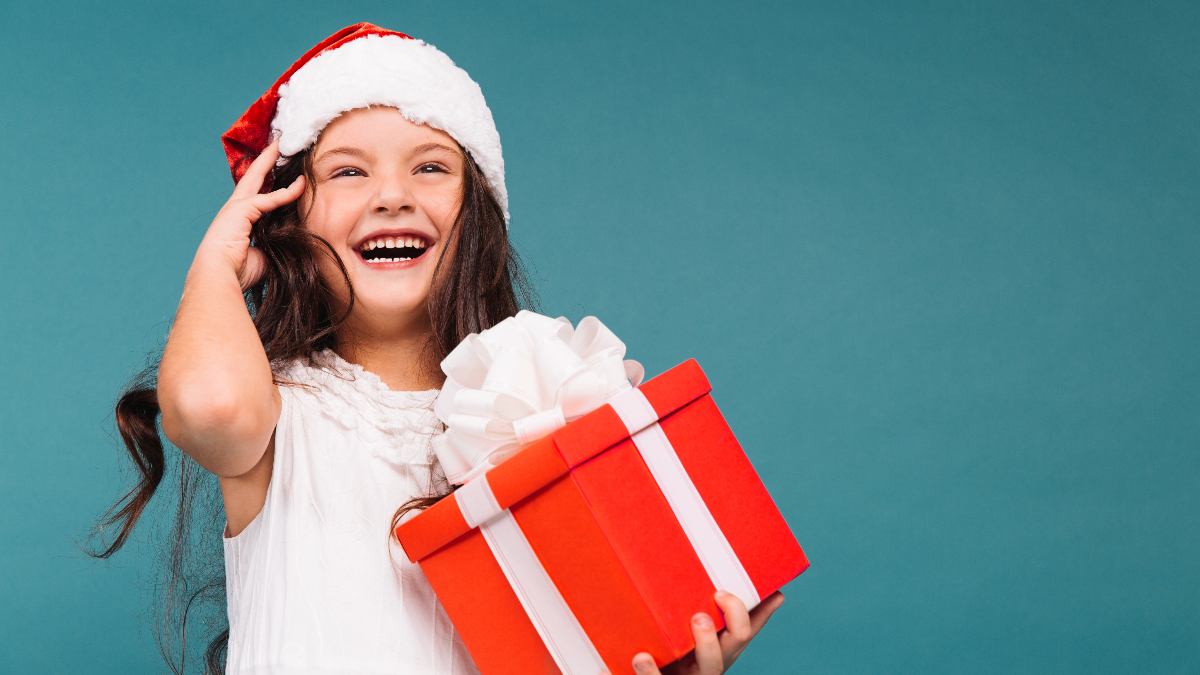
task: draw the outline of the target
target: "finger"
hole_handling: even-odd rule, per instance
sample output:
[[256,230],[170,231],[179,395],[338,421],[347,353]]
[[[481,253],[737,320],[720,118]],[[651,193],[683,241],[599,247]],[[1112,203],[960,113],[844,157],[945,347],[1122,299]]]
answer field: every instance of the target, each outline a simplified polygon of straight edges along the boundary
[[642,652],[636,655],[633,660],[632,664],[635,671],[638,675],[661,675],[653,658],[650,654]]
[[227,223],[221,228],[228,232],[231,227],[235,237],[248,237],[252,224],[258,221],[262,215],[297,199],[303,194],[305,186],[304,178],[300,175],[289,187],[265,194],[256,194],[244,199],[232,199],[222,208],[214,222],[214,228],[219,223]]
[[251,288],[261,280],[266,271],[266,258],[262,251],[254,247],[250,247],[247,251],[247,255],[246,260],[239,275],[239,282],[243,292]]
[[290,186],[264,194],[257,194],[249,197],[246,201],[262,212],[268,212],[294,201],[303,194],[305,186],[305,178],[301,174]]
[[752,637],[750,616],[743,602],[736,596],[725,591],[718,591],[714,598],[723,615],[726,627],[724,634],[725,638],[744,643],[748,642]]
[[758,634],[774,612],[784,603],[784,595],[777,591],[765,599],[749,613],[751,628],[751,638]]
[[725,663],[721,645],[713,621],[707,614],[699,613],[692,618],[692,630],[696,646],[694,651],[698,675],[721,675],[725,670]]
[[258,193],[262,186],[265,178],[279,156],[278,147],[278,139],[269,145],[264,150],[252,163],[236,186],[230,199],[244,198]]
[[719,640],[724,664],[726,668],[734,662],[753,637],[750,615],[741,599],[731,593],[720,591],[715,594],[714,598],[722,612],[726,627],[719,635]]

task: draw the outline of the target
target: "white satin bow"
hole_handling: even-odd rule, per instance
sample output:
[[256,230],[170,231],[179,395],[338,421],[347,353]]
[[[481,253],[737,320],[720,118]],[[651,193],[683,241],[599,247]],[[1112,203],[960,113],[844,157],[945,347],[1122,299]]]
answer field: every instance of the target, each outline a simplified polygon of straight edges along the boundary
[[569,422],[599,407],[611,397],[640,383],[645,372],[637,361],[623,361],[626,345],[595,317],[585,317],[575,329],[566,318],[553,319],[525,310],[487,330],[467,337],[440,364],[447,378],[433,410],[449,430],[433,440],[434,449],[450,483],[461,484],[495,466],[522,447],[557,430]]

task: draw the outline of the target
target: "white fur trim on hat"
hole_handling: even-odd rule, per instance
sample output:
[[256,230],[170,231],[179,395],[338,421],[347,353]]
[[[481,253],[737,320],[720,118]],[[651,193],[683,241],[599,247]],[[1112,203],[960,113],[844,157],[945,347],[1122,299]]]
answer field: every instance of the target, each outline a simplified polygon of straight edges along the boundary
[[469,152],[483,173],[508,222],[509,215],[500,140],[493,118],[479,86],[445,54],[422,41],[391,35],[369,35],[349,42],[314,58],[294,73],[287,83],[279,88],[280,98],[271,131],[280,138],[280,154],[289,156],[311,146],[329,123],[345,111],[376,105],[396,107],[408,120],[445,131]]

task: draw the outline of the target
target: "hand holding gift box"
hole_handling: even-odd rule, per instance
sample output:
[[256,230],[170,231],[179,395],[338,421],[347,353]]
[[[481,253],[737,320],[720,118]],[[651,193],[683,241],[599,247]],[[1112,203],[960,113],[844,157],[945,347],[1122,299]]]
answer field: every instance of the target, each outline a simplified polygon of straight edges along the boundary
[[567,675],[631,674],[633,655],[647,651],[659,665],[675,661],[695,649],[690,620],[700,611],[722,622],[713,594],[720,589],[740,599],[749,610],[809,566],[806,558],[709,395],[711,387],[697,364],[691,360],[639,386],[641,366],[623,360],[625,345],[592,316],[573,329],[568,321],[523,312],[478,335],[469,337],[442,362],[448,379],[434,410],[449,429],[434,445],[450,482],[464,484],[454,494],[396,528],[396,535],[411,560],[419,562],[483,675],[563,672]]

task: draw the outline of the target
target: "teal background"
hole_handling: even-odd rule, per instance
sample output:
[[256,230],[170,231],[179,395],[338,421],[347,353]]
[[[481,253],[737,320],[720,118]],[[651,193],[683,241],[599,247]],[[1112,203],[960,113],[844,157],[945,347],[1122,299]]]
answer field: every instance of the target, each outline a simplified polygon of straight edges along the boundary
[[106,565],[84,560],[74,543],[123,486],[109,410],[121,385],[166,332],[194,249],[231,187],[218,136],[299,54],[339,27],[365,20],[422,37],[448,53],[482,85],[504,141],[515,238],[534,267],[546,313],[602,317],[653,374],[695,356],[713,380],[717,400],[814,564],[785,590],[789,600],[733,670],[742,673],[1176,673],[1200,671],[1200,387],[1197,294],[1200,289],[1200,5],[1191,2],[783,3],[189,2],[58,3],[8,0],[0,5],[0,327],[3,441],[0,447],[0,669],[16,673],[151,673],[160,670],[143,615],[153,547],[146,537]]

